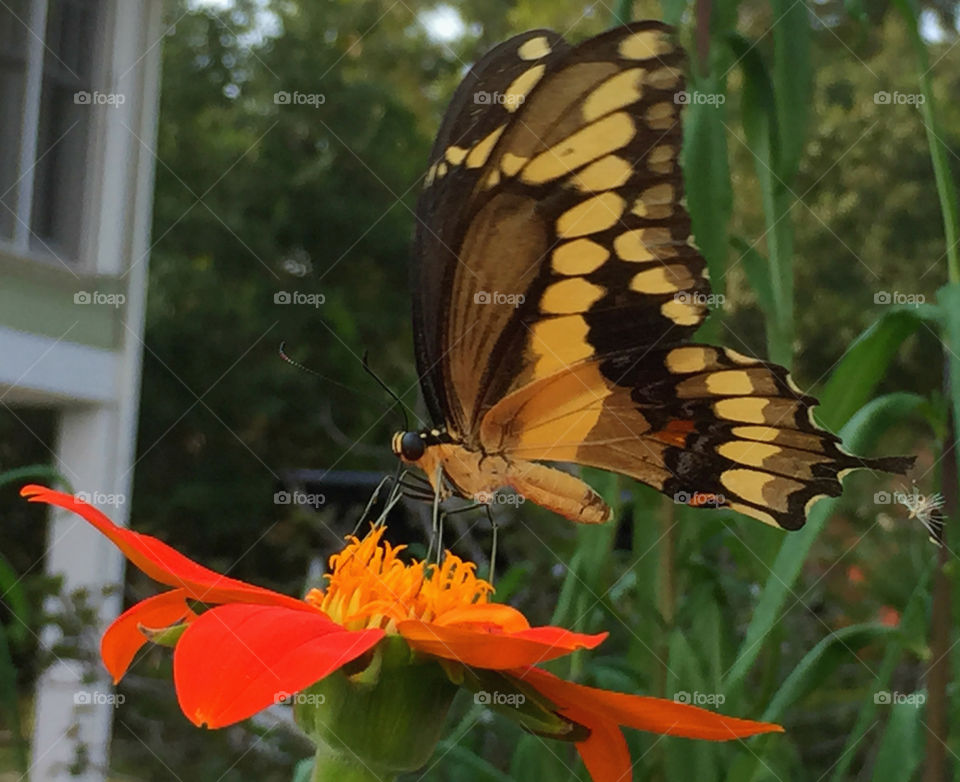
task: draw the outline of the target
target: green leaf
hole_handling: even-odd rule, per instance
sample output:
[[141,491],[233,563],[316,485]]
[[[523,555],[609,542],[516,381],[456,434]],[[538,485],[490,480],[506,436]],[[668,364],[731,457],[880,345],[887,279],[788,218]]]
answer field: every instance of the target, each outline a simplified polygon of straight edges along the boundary
[[15,755],[18,768],[24,775],[28,772],[28,748],[27,741],[22,734],[17,687],[17,671],[11,658],[5,627],[0,623],[0,709],[5,716],[5,721],[12,733]]
[[315,762],[314,758],[306,758],[298,762],[294,769],[293,782],[310,782],[313,772]]
[[766,228],[765,233],[769,263],[769,301],[774,302],[767,315],[767,331],[768,351],[771,359],[789,367],[792,362],[793,286],[792,255],[793,242],[790,215],[792,197],[777,173],[780,167],[781,141],[778,125],[777,102],[769,72],[756,44],[737,34],[729,34],[726,39],[742,69],[744,81],[741,105],[742,123],[760,187]]
[[901,782],[912,778],[922,759],[921,746],[921,737],[923,733],[922,718],[922,709],[913,703],[897,703],[891,707],[891,714],[875,760],[872,782]]
[[456,767],[458,772],[458,779],[468,778],[477,782],[512,782],[513,777],[501,771],[478,755],[472,750],[464,746],[457,740],[444,740],[439,743],[436,756],[452,767]]
[[625,24],[632,20],[633,0],[617,0],[612,13],[612,26],[616,26]]
[[[728,162],[724,104],[697,102],[687,106],[684,115],[683,174],[693,233],[700,249],[706,260],[715,292],[721,294],[726,290],[724,280],[728,247],[727,234],[732,208],[732,190]],[[691,80],[690,90],[707,94],[724,94],[724,85],[716,74]]]
[[885,313],[865,330],[851,345],[832,374],[820,396],[820,405],[816,411],[817,418],[830,430],[834,431],[847,420],[871,397],[903,342],[918,329],[922,321],[911,309],[896,308]]
[[[676,629],[670,637],[667,685],[667,696],[688,704],[716,709],[721,695],[707,688],[700,664],[696,653],[683,633]],[[668,741],[666,745],[666,779],[717,779],[716,747],[709,742],[692,742]]]
[[937,293],[938,301],[945,321],[944,326],[945,347],[949,371],[952,401],[952,412],[954,417],[955,427],[960,425],[960,284],[949,284],[940,288]]
[[7,631],[10,641],[16,645],[25,641],[32,622],[32,608],[23,586],[22,577],[18,574],[4,557],[0,553],[0,595],[13,617]]
[[872,623],[847,626],[831,633],[806,654],[783,683],[767,707],[761,719],[765,721],[779,721],[790,707],[818,686],[823,687],[838,666],[856,655],[857,650],[874,641],[897,632],[895,628]]
[[930,65],[926,46],[920,33],[916,14],[910,0],[893,0],[905,20],[916,57],[918,78],[924,101],[919,107],[925,128],[930,156],[932,161],[945,234],[947,263],[949,280],[955,284],[960,283],[960,211],[956,186],[953,180],[947,155],[948,147],[944,141],[945,135],[939,124],[936,112],[936,103],[930,74],[933,69]]
[[661,0],[661,12],[663,21],[669,25],[678,26],[682,20],[683,14],[687,6],[686,0]]
[[738,256],[738,262],[743,264],[749,282],[757,298],[757,302],[768,320],[776,317],[776,303],[774,299],[769,264],[768,260],[749,243],[739,236],[731,236],[730,241],[731,245]]
[[0,487],[32,479],[39,480],[44,479],[52,485],[60,484],[68,493],[73,491],[69,482],[56,470],[48,465],[28,465],[27,466],[0,473]]
[[780,180],[789,185],[796,175],[804,145],[811,101],[812,85],[810,12],[804,0],[772,0],[771,5],[775,21],[772,28],[774,48],[774,82],[780,140],[779,159],[775,170]]
[[518,742],[511,760],[509,778],[513,780],[539,780],[568,779],[572,778],[570,759],[565,749],[570,745],[546,741],[538,736],[524,735]]

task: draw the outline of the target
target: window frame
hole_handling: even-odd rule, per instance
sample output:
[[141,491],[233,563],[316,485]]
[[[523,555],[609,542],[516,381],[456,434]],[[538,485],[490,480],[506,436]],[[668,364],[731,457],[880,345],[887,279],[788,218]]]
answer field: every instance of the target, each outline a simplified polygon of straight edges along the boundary
[[[42,237],[35,230],[35,195],[38,183],[39,161],[49,150],[38,149],[47,56],[53,56],[47,41],[50,0],[26,0],[26,15],[21,20],[28,29],[25,46],[23,89],[18,135],[14,140],[17,145],[15,181],[11,191],[13,212],[11,235],[0,235],[0,253],[65,269],[73,276],[79,273],[96,273],[96,265],[93,261],[97,256],[92,243],[95,225],[100,219],[91,197],[95,191],[95,177],[90,175],[94,166],[106,157],[103,147],[105,125],[102,111],[93,111],[88,118],[82,163],[86,168],[77,192],[76,207],[79,211],[76,252],[69,252],[48,237]],[[89,79],[93,89],[104,82],[115,10],[115,0],[99,0],[97,23],[91,41],[92,56]]]

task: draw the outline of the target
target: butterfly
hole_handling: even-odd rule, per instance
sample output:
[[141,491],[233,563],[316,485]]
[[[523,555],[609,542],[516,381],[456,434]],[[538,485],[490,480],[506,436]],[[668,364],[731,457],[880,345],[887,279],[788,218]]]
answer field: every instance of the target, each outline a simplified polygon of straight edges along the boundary
[[710,290],[704,259],[692,241],[679,164],[684,53],[664,23],[646,20],[619,27],[574,46],[543,28],[519,35],[494,48],[469,71],[454,94],[433,147],[418,207],[414,247],[413,318],[417,365],[433,428],[395,433],[391,447],[404,463],[422,468],[437,495],[487,499],[503,486],[575,522],[598,523],[608,519],[612,509],[587,483],[549,463],[574,463],[627,475],[687,504],[727,507],[783,529],[798,529],[818,498],[841,494],[840,478],[852,468],[905,471],[912,458],[861,459],[844,452],[837,437],[819,428],[810,415],[816,400],[797,389],[784,368],[722,347],[688,342],[707,313]]

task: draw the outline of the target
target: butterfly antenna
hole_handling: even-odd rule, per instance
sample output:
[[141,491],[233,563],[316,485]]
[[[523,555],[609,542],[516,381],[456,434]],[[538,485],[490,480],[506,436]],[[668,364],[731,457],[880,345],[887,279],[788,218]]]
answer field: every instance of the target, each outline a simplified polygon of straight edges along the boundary
[[301,370],[319,377],[324,377],[314,370],[289,356],[286,352],[286,340],[280,342],[280,345],[278,351],[280,358],[287,363]]
[[410,431],[409,422],[405,406],[400,398],[376,373],[370,366],[368,360],[369,351],[365,351],[362,358],[362,364],[365,371],[383,388],[399,407],[403,418],[403,432]]

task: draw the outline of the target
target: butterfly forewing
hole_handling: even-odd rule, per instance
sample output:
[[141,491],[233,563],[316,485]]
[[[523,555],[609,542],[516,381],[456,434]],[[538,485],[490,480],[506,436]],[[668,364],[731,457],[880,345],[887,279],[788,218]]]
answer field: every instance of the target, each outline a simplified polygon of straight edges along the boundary
[[[532,31],[497,48],[481,61],[457,92],[436,145],[420,206],[421,225],[418,229],[417,324],[421,369],[449,422],[469,443],[484,412],[510,391],[572,363],[623,344],[654,344],[670,332],[679,340],[703,319],[703,259],[689,243],[689,218],[681,205],[682,181],[677,161],[681,137],[676,96],[682,88],[682,51],[674,46],[664,25],[646,22],[608,32],[573,49],[546,31]],[[438,317],[427,320],[421,310],[432,295],[443,300],[429,305]],[[472,102],[477,95],[502,97],[479,105]]]

